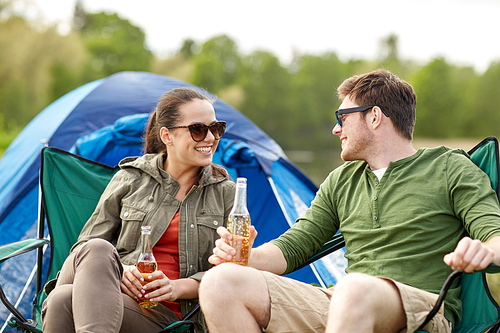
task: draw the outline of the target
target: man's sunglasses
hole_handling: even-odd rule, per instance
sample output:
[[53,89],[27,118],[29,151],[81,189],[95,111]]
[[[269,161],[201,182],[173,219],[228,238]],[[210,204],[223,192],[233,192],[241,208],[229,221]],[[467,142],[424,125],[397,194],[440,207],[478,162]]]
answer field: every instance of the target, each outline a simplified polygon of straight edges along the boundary
[[219,140],[223,135],[225,131],[226,123],[225,121],[220,121],[210,125],[200,124],[193,124],[185,126],[177,126],[169,127],[166,129],[188,128],[190,132],[192,138],[195,142],[199,142],[203,141],[206,137],[209,129],[216,140]]
[[[335,113],[338,125],[341,127],[342,127],[342,120],[340,116],[346,114],[366,111],[374,107],[373,105],[371,106],[362,106],[350,108],[342,109],[338,109]],[[381,110],[386,117],[389,117],[382,109]]]

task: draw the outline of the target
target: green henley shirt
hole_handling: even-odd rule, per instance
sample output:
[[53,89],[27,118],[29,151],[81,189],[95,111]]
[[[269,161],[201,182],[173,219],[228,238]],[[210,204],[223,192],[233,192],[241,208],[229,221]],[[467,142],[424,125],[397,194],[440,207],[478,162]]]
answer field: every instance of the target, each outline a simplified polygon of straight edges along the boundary
[[[370,169],[366,162],[360,161],[347,162],[330,173],[321,186],[309,209],[296,222],[293,227],[271,242],[281,249],[287,261],[287,273],[306,260],[338,231],[344,236],[346,244],[347,272],[358,272],[392,279],[429,292],[438,293],[451,270],[443,261],[444,255],[454,250],[459,240],[466,235],[484,242],[493,236],[500,235],[500,209],[496,195],[491,187],[489,178],[469,158],[462,149],[438,148],[421,148],[413,156],[391,163],[380,181]],[[461,314],[460,287],[458,283],[450,289],[445,300],[445,317],[454,324],[460,320]]]

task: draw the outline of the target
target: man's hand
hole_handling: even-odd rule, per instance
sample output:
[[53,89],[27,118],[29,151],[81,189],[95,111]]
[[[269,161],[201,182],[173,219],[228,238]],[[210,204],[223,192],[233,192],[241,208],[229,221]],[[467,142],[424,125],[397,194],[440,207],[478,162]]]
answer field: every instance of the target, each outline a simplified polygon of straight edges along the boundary
[[[227,244],[226,240],[231,241],[232,237],[231,233],[224,227],[218,227],[217,232],[221,238],[215,241],[215,246],[213,250],[213,254],[208,259],[209,262],[214,265],[218,265],[231,260],[236,253],[236,250],[228,244]],[[250,226],[249,254],[249,258],[250,258],[252,246],[257,235],[257,232],[254,226]]]
[[444,262],[454,270],[462,270],[468,273],[485,269],[491,263],[492,263],[495,257],[495,252],[484,243],[478,240],[474,240],[468,237],[464,237],[457,245],[454,251],[444,256]]

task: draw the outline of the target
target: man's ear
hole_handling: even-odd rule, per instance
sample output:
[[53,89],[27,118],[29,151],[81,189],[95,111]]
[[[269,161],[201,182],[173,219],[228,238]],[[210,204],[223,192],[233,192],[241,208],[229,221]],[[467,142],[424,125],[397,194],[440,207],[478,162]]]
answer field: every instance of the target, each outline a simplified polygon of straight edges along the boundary
[[171,132],[165,127],[162,127],[160,130],[160,137],[163,143],[168,146],[168,145],[172,145],[172,141],[170,136]]
[[372,120],[371,118],[371,123],[374,129],[380,126],[384,115],[380,107],[376,106],[372,108],[371,112]]

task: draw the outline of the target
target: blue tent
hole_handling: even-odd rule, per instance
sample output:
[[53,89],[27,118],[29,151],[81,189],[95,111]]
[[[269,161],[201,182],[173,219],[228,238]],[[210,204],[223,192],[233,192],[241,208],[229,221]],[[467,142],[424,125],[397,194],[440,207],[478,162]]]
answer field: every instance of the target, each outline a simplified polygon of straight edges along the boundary
[[[201,89],[178,80],[155,74],[143,72],[122,72],[84,85],[56,100],[31,121],[11,144],[0,161],[0,245],[27,238],[36,237],[38,213],[38,186],[41,148],[46,145],[67,150],[93,160],[113,166],[125,156],[142,154],[143,134],[150,112],[154,109],[158,100],[166,91],[178,87],[189,87],[203,92]],[[214,156],[214,162],[227,168],[232,177],[242,176],[248,178],[248,204],[253,223],[259,232],[256,246],[276,237],[290,227],[298,216],[308,207],[317,190],[316,186],[309,178],[290,162],[278,144],[240,112],[218,99],[214,105],[217,119],[227,121],[226,133],[222,139]],[[33,274],[35,267],[35,253],[21,255],[24,266],[8,261],[0,265],[0,282],[12,301],[18,300],[20,310],[29,317],[34,291]],[[334,283],[344,273],[345,261],[341,255],[334,254],[290,275],[304,282],[326,285]],[[9,316],[7,310],[0,306],[0,317],[4,320]],[[7,332],[4,325],[0,330]]]

